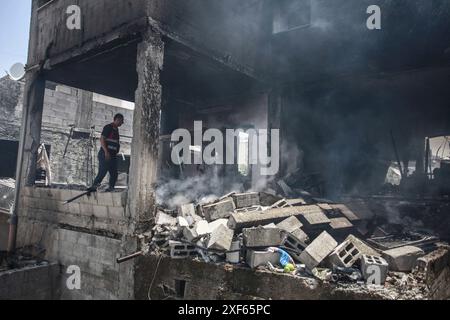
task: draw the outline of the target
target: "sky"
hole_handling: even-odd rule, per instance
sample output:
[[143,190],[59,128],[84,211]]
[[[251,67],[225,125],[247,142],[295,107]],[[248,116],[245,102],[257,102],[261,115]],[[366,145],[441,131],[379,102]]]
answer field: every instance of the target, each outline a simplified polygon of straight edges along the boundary
[[29,28],[31,9],[31,0],[0,0],[0,78],[5,74],[5,70],[7,70],[15,63],[20,62],[24,64],[26,63],[27,57],[29,33]]

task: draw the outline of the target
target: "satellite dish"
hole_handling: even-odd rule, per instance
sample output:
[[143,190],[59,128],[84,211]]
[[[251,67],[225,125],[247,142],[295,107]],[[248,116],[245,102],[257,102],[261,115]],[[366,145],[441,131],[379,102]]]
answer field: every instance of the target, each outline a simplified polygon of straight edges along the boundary
[[25,75],[26,74],[25,67],[22,63],[17,63],[12,66],[11,67],[8,73],[9,77],[13,80],[16,81],[20,81]]

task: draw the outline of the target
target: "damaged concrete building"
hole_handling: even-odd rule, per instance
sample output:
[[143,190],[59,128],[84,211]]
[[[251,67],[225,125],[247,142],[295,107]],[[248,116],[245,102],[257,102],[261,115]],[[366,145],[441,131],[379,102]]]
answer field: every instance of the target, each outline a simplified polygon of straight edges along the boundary
[[[22,130],[18,159],[18,199],[11,225],[12,247],[31,252],[48,263],[33,268],[53,286],[41,295],[47,298],[76,299],[337,299],[444,299],[449,297],[450,261],[447,244],[450,232],[449,195],[446,187],[449,164],[443,159],[439,171],[430,172],[430,139],[450,135],[448,99],[450,6],[447,2],[398,0],[289,0],[129,1],[115,0],[77,1],[82,13],[82,30],[66,28],[68,0],[33,0],[29,54],[23,103]],[[44,97],[49,82],[134,103],[128,188],[123,192],[98,193],[67,205],[62,202],[81,193],[75,188],[36,187],[36,165],[39,146],[45,141],[43,125]],[[182,127],[191,132],[230,128],[280,130],[280,154],[280,171],[274,176],[261,175],[260,164],[213,165],[174,165],[171,161],[171,133]],[[246,261],[252,268],[278,262],[271,252],[252,249],[286,246],[293,257],[312,278],[264,269],[256,271],[243,266],[226,264],[241,247],[231,249],[241,233],[243,246],[247,246]],[[354,277],[346,271],[357,263],[365,274],[365,266],[378,265],[392,289],[356,287],[325,280]],[[79,266],[83,274],[81,290],[67,289],[65,274],[69,266]],[[369,30],[366,24],[369,5],[382,7],[382,30]],[[385,185],[386,176],[393,163],[401,170],[402,183],[398,188]],[[387,274],[386,266],[394,273],[422,269],[422,283],[406,274]],[[195,240],[207,234],[207,242],[185,243],[176,238]],[[205,257],[204,246],[219,254]],[[250,150],[247,136],[238,146]],[[415,174],[408,174],[409,162],[415,162]],[[162,252],[158,242],[168,245],[170,253]],[[193,141],[193,153],[203,142]],[[317,268],[333,265],[338,269]]]

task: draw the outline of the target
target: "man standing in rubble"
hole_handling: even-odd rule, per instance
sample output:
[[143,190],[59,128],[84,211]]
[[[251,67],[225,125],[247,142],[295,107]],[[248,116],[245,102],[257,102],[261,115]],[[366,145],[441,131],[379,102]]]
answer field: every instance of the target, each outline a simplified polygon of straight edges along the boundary
[[94,181],[93,186],[87,190],[90,191],[96,191],[109,171],[110,174],[109,187],[105,192],[110,192],[114,191],[115,185],[118,177],[117,160],[117,156],[120,150],[120,141],[119,128],[124,124],[124,116],[121,114],[116,114],[112,123],[105,126],[102,132],[100,141],[101,143],[101,148],[98,154],[99,164],[99,171],[97,176]]

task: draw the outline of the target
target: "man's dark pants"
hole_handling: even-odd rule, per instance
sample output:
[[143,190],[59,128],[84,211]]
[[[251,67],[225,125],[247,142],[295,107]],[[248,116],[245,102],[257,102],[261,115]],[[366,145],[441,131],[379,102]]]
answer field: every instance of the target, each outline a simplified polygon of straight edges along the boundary
[[99,172],[97,176],[94,181],[94,186],[97,187],[101,184],[107,173],[109,172],[110,176],[109,185],[110,189],[114,189],[118,177],[117,160],[117,155],[111,155],[110,161],[106,160],[105,154],[103,149],[101,149],[98,154],[99,164]]

